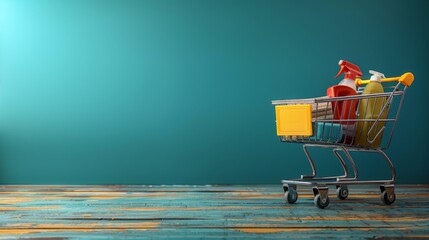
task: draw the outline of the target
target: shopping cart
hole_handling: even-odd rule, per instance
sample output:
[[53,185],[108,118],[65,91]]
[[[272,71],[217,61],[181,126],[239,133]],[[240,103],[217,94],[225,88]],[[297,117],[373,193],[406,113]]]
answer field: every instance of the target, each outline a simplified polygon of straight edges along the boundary
[[[384,93],[362,94],[363,86],[370,81],[357,79],[355,83],[358,87],[357,95],[340,97],[324,97],[307,99],[285,100],[275,100],[271,102],[275,106],[277,134],[282,142],[303,144],[303,149],[311,167],[313,174],[303,175],[298,179],[282,180],[285,200],[289,203],[294,203],[298,200],[297,185],[312,186],[314,197],[314,204],[320,208],[325,208],[329,205],[328,186],[336,186],[337,197],[342,200],[347,199],[349,192],[347,185],[362,184],[375,184],[380,186],[382,202],[387,205],[392,204],[396,199],[394,188],[396,177],[395,169],[392,162],[385,152],[390,145],[391,141],[406,91],[415,78],[411,73],[405,73],[400,77],[382,79]],[[386,160],[391,172],[391,179],[383,180],[359,180],[358,169],[350,152],[376,153]],[[319,177],[312,157],[309,152],[309,148],[330,148],[343,169],[344,173],[337,176],[327,176]],[[347,159],[353,172],[351,176],[346,163]],[[340,118],[334,116],[340,114]],[[383,135],[388,137],[383,139]]]

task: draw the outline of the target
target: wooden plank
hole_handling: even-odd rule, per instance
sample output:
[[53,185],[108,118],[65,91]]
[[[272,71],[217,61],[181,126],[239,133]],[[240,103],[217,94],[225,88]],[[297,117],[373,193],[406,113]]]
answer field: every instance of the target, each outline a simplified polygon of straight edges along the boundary
[[56,186],[0,186],[0,238],[18,237],[53,237],[80,238],[113,236],[132,239],[145,237],[180,238],[222,237],[243,238],[298,238],[303,237],[320,238],[352,236],[357,238],[386,237],[429,237],[429,186],[425,185],[411,186],[405,185],[396,187],[397,201],[393,206],[381,206],[379,190],[370,187],[350,186],[350,197],[343,201],[338,200],[331,194],[331,204],[327,210],[320,210],[312,204],[313,196],[310,188],[299,188],[300,197],[297,204],[287,205],[283,202],[281,186]]

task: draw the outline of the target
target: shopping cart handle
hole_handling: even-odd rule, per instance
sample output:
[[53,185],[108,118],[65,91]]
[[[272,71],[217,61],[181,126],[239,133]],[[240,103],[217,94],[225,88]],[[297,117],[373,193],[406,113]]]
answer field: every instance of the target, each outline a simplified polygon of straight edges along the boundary
[[[411,86],[414,80],[414,75],[410,72],[406,72],[408,73],[405,73],[399,77],[383,78],[382,77],[381,82],[393,82],[397,81],[401,83],[406,86]],[[356,86],[359,86],[367,84],[371,81],[369,80],[364,80],[357,78],[356,78],[355,82]]]

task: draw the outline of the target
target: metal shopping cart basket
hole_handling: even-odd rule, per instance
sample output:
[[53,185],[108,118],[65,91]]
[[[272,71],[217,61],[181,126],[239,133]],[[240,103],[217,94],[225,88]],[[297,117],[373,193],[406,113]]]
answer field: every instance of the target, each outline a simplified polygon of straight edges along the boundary
[[[401,77],[381,79],[385,93],[362,94],[363,87],[358,88],[357,95],[340,97],[324,97],[308,99],[284,100],[275,100],[271,102],[275,106],[277,134],[282,142],[303,144],[303,149],[312,169],[312,175],[302,175],[299,179],[282,180],[285,198],[288,203],[294,203],[298,200],[297,185],[312,186],[314,197],[314,204],[320,208],[325,208],[329,205],[328,186],[336,186],[337,197],[342,200],[347,198],[349,193],[347,185],[360,184],[371,184],[380,185],[382,203],[388,205],[392,204],[396,198],[394,190],[394,185],[396,177],[395,169],[392,162],[384,151],[389,147],[407,88],[412,84],[414,77],[411,73],[405,73]],[[386,160],[392,175],[391,179],[383,180],[359,180],[358,169],[350,152],[376,153]],[[319,177],[312,157],[308,148],[331,148],[334,155],[338,160],[344,171],[343,175]],[[369,80],[356,79],[356,86],[364,86]],[[348,160],[353,172],[352,176],[348,170],[346,160]],[[340,118],[334,117],[340,113]]]

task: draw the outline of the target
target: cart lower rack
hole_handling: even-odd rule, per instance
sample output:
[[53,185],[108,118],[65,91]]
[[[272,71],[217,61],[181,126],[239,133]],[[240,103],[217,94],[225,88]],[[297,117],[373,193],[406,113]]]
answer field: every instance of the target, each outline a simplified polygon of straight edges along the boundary
[[[394,188],[396,173],[393,163],[385,152],[390,145],[407,88],[412,84],[414,77],[411,73],[407,73],[398,78],[382,79],[384,93],[368,94],[362,94],[362,89],[358,88],[358,94],[353,96],[337,97],[324,97],[308,99],[284,100],[275,100],[271,102],[275,106],[277,134],[282,142],[303,144],[303,149],[312,170],[312,174],[302,175],[296,179],[282,180],[285,200],[291,204],[296,202],[298,198],[297,185],[311,186],[313,189],[315,205],[323,209],[329,205],[328,186],[335,186],[337,197],[342,200],[346,199],[349,194],[348,185],[361,184],[372,184],[380,186],[382,202],[387,205],[394,203],[396,199]],[[352,156],[352,152],[374,153],[386,160],[391,172],[391,178],[378,180],[360,180],[358,169]],[[309,148],[319,149],[318,148],[331,149],[334,156],[340,164],[344,172],[337,176],[325,176],[319,177]],[[346,161],[351,165],[352,173],[348,169]],[[366,84],[366,81],[359,80],[358,84]],[[396,80],[395,85],[387,84]]]

